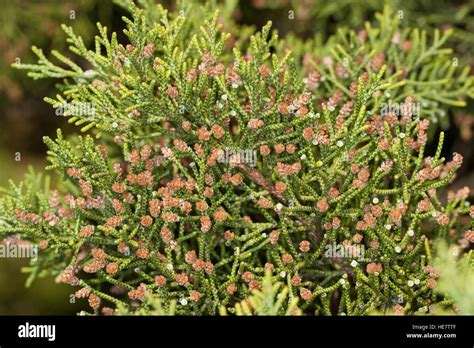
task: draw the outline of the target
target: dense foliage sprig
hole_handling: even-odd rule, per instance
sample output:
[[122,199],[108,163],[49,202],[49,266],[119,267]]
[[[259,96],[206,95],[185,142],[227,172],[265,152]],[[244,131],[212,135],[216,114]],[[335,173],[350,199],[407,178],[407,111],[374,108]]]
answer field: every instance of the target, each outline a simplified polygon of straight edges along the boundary
[[[279,288],[269,284],[284,281],[288,298],[283,305],[270,302],[273,314],[297,313],[361,315],[393,306],[398,313],[414,314],[453,304],[453,299],[435,292],[437,273],[432,264],[432,239],[440,236],[452,242],[464,235],[473,237],[459,217],[470,211],[467,188],[451,194],[446,205],[439,200],[439,190],[451,183],[463,159],[458,153],[449,161],[442,157],[443,132],[435,155],[425,156],[429,121],[413,111],[417,99],[398,88],[396,69],[369,53],[365,62],[342,78],[329,69],[323,94],[316,91],[310,80],[302,78],[299,56],[281,52],[282,45],[269,24],[237,48],[228,46],[229,35],[220,29],[217,12],[200,28],[187,22],[186,14],[170,15],[161,7],[153,7],[153,15],[129,4],[133,19],[125,19],[129,44],[123,45],[100,24],[95,50],[88,50],[70,28],[64,26],[72,51],[92,65],[88,71],[59,53],[54,54],[67,68],[51,64],[38,48],[39,65],[18,65],[35,78],[64,78],[61,95],[47,100],[78,125],[100,138],[99,144],[89,135],[65,139],[59,130],[55,140],[45,137],[51,169],[62,173],[64,184],[56,190],[40,189],[40,179],[32,178],[6,192],[0,201],[1,235],[14,235],[38,243],[41,253],[31,269],[33,276],[46,272],[77,288],[76,297],[86,297],[95,313],[112,314],[116,306],[121,313],[138,306],[138,313],[149,313],[149,301],[158,301],[159,313],[186,314],[250,313],[262,297],[254,291],[266,284],[261,296],[270,299]],[[394,100],[401,101],[399,112],[381,113],[383,97],[392,92]],[[76,105],[93,104],[94,112],[78,114]],[[426,72],[423,68],[411,77],[413,87]],[[433,52],[438,52],[438,40]]]

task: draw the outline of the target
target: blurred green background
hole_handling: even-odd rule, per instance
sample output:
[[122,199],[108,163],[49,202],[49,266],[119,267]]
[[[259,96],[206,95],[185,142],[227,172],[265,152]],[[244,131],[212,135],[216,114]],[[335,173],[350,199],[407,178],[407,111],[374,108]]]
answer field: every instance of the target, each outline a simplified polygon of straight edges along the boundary
[[[32,81],[24,72],[12,69],[10,65],[19,59],[23,62],[30,63],[37,61],[30,51],[31,44],[40,47],[46,52],[56,49],[66,53],[65,35],[60,28],[61,22],[70,25],[84,38],[86,45],[90,44],[96,32],[95,22],[99,21],[114,31],[120,32],[122,27],[121,17],[126,14],[121,8],[114,6],[111,0],[0,0],[0,114],[0,186],[4,186],[11,179],[19,182],[29,165],[40,171],[44,168],[46,147],[42,143],[42,135],[54,135],[56,129],[61,128],[67,133],[73,130],[64,118],[56,117],[51,107],[43,102],[43,97],[55,95],[54,82],[49,80]],[[449,45],[454,48],[465,63],[474,67],[474,1],[442,0],[393,1],[369,0],[228,0],[227,8],[234,7],[233,18],[237,23],[260,27],[271,19],[282,37],[290,32],[302,37],[320,36],[323,40],[335,32],[340,25],[348,25],[355,29],[362,28],[364,21],[372,19],[374,12],[382,10],[385,3],[391,4],[395,9],[402,10],[411,24],[418,26],[443,28],[448,26],[455,29],[455,34]],[[28,260],[1,258],[0,266],[0,315],[13,314],[76,314],[85,304],[85,299],[73,304],[69,302],[72,287],[57,283],[51,278],[37,280],[29,289],[24,287],[26,276],[19,271],[28,264]],[[459,152],[465,156],[465,164],[454,187],[469,185],[474,192],[473,161],[473,105],[472,100],[468,108],[449,115],[451,125],[447,130],[446,153]],[[168,9],[175,9],[178,5],[172,1],[161,1]]]

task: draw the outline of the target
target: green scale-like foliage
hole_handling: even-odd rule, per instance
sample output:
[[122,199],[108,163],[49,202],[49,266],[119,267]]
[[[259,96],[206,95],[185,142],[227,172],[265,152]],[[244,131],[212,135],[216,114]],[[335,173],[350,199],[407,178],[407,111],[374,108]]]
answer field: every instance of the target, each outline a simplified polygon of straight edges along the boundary
[[[436,276],[432,271],[432,238],[440,237],[454,243],[469,227],[461,224],[460,216],[470,212],[464,189],[451,196],[445,205],[438,200],[441,189],[453,180],[463,158],[455,153],[451,162],[441,156],[443,133],[434,156],[425,157],[428,121],[410,110],[417,100],[397,87],[397,72],[386,66],[354,69],[350,78],[326,78],[324,90],[335,92],[328,96],[311,90],[303,78],[300,59],[289,51],[283,54],[281,43],[269,24],[247,41],[232,47],[225,42],[230,38],[217,23],[217,13],[200,27],[189,22],[186,13],[169,15],[162,7],[148,7],[143,11],[129,4],[133,19],[125,19],[130,44],[122,45],[100,25],[94,52],[87,50],[70,28],[64,27],[73,52],[87,60],[92,67],[85,71],[63,55],[54,54],[68,69],[49,63],[38,49],[39,65],[17,65],[30,71],[30,76],[64,78],[61,95],[47,101],[66,110],[65,115],[101,140],[99,144],[89,135],[65,140],[59,130],[56,140],[45,137],[51,168],[63,174],[63,184],[56,190],[43,189],[40,178],[32,176],[24,184],[7,189],[0,202],[1,236],[17,235],[38,244],[41,250],[31,269],[32,278],[49,273],[77,288],[76,297],[87,297],[95,313],[111,314],[116,306],[119,313],[212,315],[217,314],[335,314],[362,315],[392,307],[394,298],[399,299],[397,311],[410,314],[453,305],[453,299],[435,291]],[[400,114],[379,115],[383,96],[390,93],[404,104]],[[256,162],[242,161],[226,154],[226,149],[255,152]],[[76,115],[70,104],[90,103],[96,109],[94,113]],[[345,255],[327,252],[333,245]],[[357,83],[352,93],[337,93],[351,89],[351,83]]]
[[407,26],[406,20],[401,19],[391,7],[386,6],[383,12],[376,15],[374,23],[366,22],[363,30],[357,31],[343,26],[324,44],[316,38],[303,41],[291,34],[287,40],[292,43],[292,51],[305,63],[303,71],[307,77],[312,74],[317,93],[328,99],[338,88],[349,96],[350,92],[346,81],[352,81],[365,71],[378,70],[382,64],[387,65],[387,71],[383,81],[392,85],[384,93],[377,96],[376,101],[381,104],[390,101],[394,103],[401,102],[408,96],[413,96],[420,105],[419,110],[421,118],[427,118],[445,128],[449,125],[449,110],[467,106],[468,100],[474,98],[474,79],[468,65],[463,64],[461,57],[446,45],[454,31],[434,29],[429,31]]

